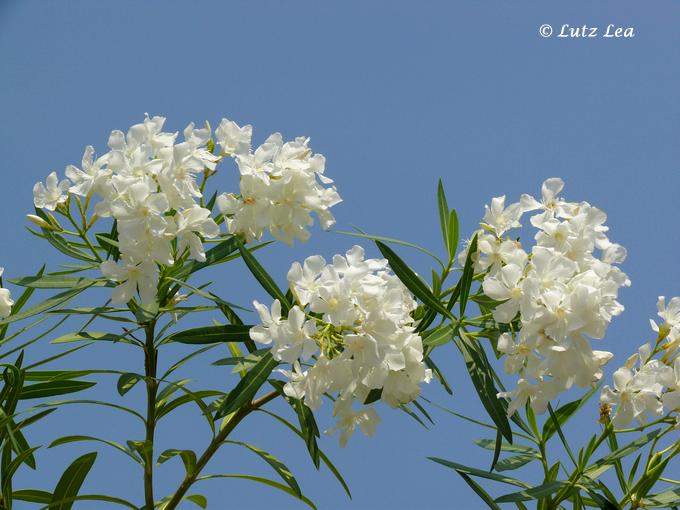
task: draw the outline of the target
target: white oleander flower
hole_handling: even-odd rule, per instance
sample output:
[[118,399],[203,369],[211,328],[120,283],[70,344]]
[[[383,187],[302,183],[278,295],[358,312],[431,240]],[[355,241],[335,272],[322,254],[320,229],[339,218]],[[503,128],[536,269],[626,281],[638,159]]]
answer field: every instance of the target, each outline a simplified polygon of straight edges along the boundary
[[[606,214],[586,202],[569,202],[558,196],[565,185],[560,178],[552,178],[543,182],[541,201],[523,194],[520,202],[506,206],[505,197],[496,197],[487,208],[482,226],[494,233],[478,232],[478,254],[474,270],[483,273],[482,289],[487,296],[500,302],[491,312],[498,323],[510,323],[519,314],[521,325],[516,341],[508,336],[499,341],[499,350],[506,355],[505,371],[519,374],[522,386],[501,395],[512,400],[508,411],[513,412],[528,400],[537,412],[545,411],[548,401],[573,386],[586,387],[602,378],[602,366],[612,357],[611,353],[592,349],[589,339],[602,338],[611,319],[623,311],[623,307],[617,300],[619,288],[631,285],[626,275],[614,265],[625,260],[625,249],[607,239]],[[528,255],[507,232],[520,226],[522,213],[536,211],[529,222],[536,229],[535,244]]]
[[658,333],[669,334],[672,330],[676,330],[680,329],[680,297],[673,297],[666,306],[665,296],[659,296],[657,304],[658,315],[663,321],[661,325],[658,325],[654,320],[650,320],[651,325],[653,330]]
[[65,171],[65,175],[73,184],[69,190],[72,193],[81,196],[87,196],[109,178],[111,174],[111,170],[105,168],[107,161],[107,156],[103,156],[99,158],[95,159],[94,155],[95,153],[94,147],[88,145],[85,149],[82,160],[82,170],[73,165],[68,165]]
[[146,261],[138,263],[128,259],[123,261],[121,266],[112,261],[104,261],[100,267],[103,275],[110,280],[121,283],[113,289],[112,298],[112,303],[117,304],[124,304],[130,301],[138,291],[142,305],[150,305],[155,302],[157,283],[158,285],[158,270],[156,264],[150,261]]
[[58,205],[64,203],[68,197],[68,191],[71,185],[70,181],[66,179],[59,181],[56,172],[52,172],[47,176],[45,184],[41,182],[36,183],[33,188],[34,202],[35,207],[52,211],[56,209]]
[[213,238],[219,235],[219,227],[210,216],[210,210],[197,206],[195,206],[178,212],[175,217],[176,226],[175,235],[179,241],[180,250],[189,249],[191,257],[198,261],[203,262],[206,258],[203,243],[199,235],[204,238]]
[[663,412],[663,405],[661,398],[663,387],[658,381],[662,373],[662,367],[657,360],[652,360],[637,371],[623,367],[616,370],[613,376],[614,387],[604,386],[599,402],[616,406],[616,412],[613,418],[614,425],[618,428],[623,428],[629,425],[633,420],[637,420],[641,423],[647,423],[647,415],[660,416]]
[[[666,413],[676,413],[676,420],[680,421],[680,357],[673,355],[677,349],[677,339],[672,335],[678,320],[677,308],[680,298],[676,297],[672,298],[667,307],[663,295],[657,302],[658,315],[665,321],[659,326],[651,320],[652,329],[659,334],[655,348],[648,344],[642,345],[636,354],[628,358],[625,364],[614,373],[614,387],[605,386],[600,397],[602,403],[617,406],[613,421],[618,428],[627,427],[634,419],[643,424],[647,422],[649,417],[659,417]],[[667,344],[662,344],[663,339],[667,339]],[[662,356],[658,359],[654,358],[657,354]],[[634,368],[637,363],[639,368]]]
[[231,156],[247,155],[250,151],[252,135],[252,125],[247,125],[240,127],[233,121],[223,118],[215,131],[216,140],[220,147],[223,154]]
[[352,400],[339,400],[334,410],[334,414],[337,418],[336,425],[332,428],[325,431],[326,434],[331,435],[340,431],[339,438],[340,447],[345,447],[349,439],[354,433],[358,426],[363,434],[369,437],[373,437],[377,426],[381,420],[373,406],[366,406],[358,410],[352,409]]
[[[96,158],[93,146],[86,146],[80,169],[70,164],[66,169],[67,179],[59,182],[55,172],[48,176],[46,184],[39,183],[33,188],[36,207],[54,210],[68,198],[67,191],[92,200],[96,217],[114,219],[117,225],[118,248],[124,261],[123,269],[115,270],[107,264],[107,272],[116,274],[122,284],[115,292],[117,301],[144,292],[143,302],[152,303],[151,284],[157,280],[159,268],[185,262],[186,255],[198,261],[206,261],[204,240],[219,237],[220,229],[210,210],[204,207],[203,190],[205,179],[214,174],[227,155],[234,158],[241,175],[239,194],[222,193],[217,201],[230,233],[244,235],[248,242],[259,239],[267,229],[275,237],[290,243],[295,239],[307,240],[314,213],[326,230],[335,222],[329,208],[341,201],[335,188],[326,186],[333,181],[324,176],[324,157],[310,152],[307,137],[284,143],[280,134],[274,134],[251,154],[252,126],[241,126],[223,118],[215,132],[216,142],[220,147],[220,155],[213,154],[212,130],[207,122],[200,128],[191,122],[183,131],[183,141],[176,132],[164,132],[165,117],[146,115],[143,122],[133,125],[125,132],[118,130],[111,132],[108,141],[109,152]],[[118,274],[126,268],[136,275],[142,267],[150,270],[149,277],[128,278]]]
[[[0,287],[0,319],[4,319],[8,317],[11,313],[12,306],[14,305],[14,301],[12,300],[10,291],[8,289]],[[0,266],[0,279],[4,272],[4,268]]]
[[[415,400],[420,392],[420,384],[431,381],[431,372],[424,364],[422,339],[415,332],[411,313],[416,307],[415,300],[395,275],[391,273],[386,260],[365,259],[363,248],[355,246],[343,256],[336,255],[329,264],[320,256],[309,257],[303,264],[294,263],[288,274],[289,286],[296,300],[287,317],[282,319],[280,301],[274,301],[271,311],[261,304],[254,302],[262,323],[251,329],[250,336],[255,341],[271,346],[274,359],[293,364],[293,371],[282,371],[288,380],[284,389],[289,396],[302,399],[311,410],[320,407],[324,393],[338,394],[333,413],[339,417],[336,429],[342,432],[340,439],[342,445],[357,426],[367,433],[378,421],[372,408],[353,409],[352,403],[363,404],[372,391],[380,391],[380,399],[394,408]],[[298,360],[312,364],[303,372]]]
[[662,400],[664,408],[669,411],[680,411],[680,358],[676,358],[672,367],[672,371],[669,370],[666,374],[665,380],[664,382],[668,390],[662,397]]
[[507,264],[500,269],[494,276],[487,278],[483,281],[483,289],[485,294],[492,299],[504,302],[493,310],[493,317],[498,322],[507,323],[511,322],[518,312],[520,308],[520,303],[523,297],[524,293],[521,283],[524,269],[514,264]]
[[328,230],[336,223],[329,209],[342,201],[334,187],[327,188],[323,186],[333,182],[324,175],[325,158],[321,155],[312,153],[308,146],[309,139],[301,137],[284,144],[280,134],[276,133],[270,137],[252,153],[240,155],[236,158],[240,173],[240,194],[226,193],[218,197],[217,204],[224,215],[229,232],[243,234],[248,242],[259,240],[267,230],[276,238],[291,245],[296,238],[305,242],[309,237],[308,227],[313,224],[313,213],[319,218],[322,228]]
[[505,208],[505,195],[492,199],[490,206],[485,205],[486,212],[483,218],[483,223],[494,231],[496,235],[500,237],[508,230],[521,227],[519,220],[523,212],[519,203],[512,204]]

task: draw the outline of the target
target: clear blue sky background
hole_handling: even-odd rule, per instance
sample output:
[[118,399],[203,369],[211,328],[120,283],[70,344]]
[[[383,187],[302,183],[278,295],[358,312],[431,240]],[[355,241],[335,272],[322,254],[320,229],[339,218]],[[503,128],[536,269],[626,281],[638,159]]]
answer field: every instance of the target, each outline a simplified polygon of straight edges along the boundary
[[[24,230],[24,214],[32,209],[31,186],[51,171],[79,161],[85,144],[104,150],[108,133],[140,121],[145,113],[167,115],[169,129],[180,130],[191,120],[216,122],[223,116],[254,125],[256,142],[278,129],[287,137],[311,135],[313,149],[328,156],[328,172],[346,201],[335,209],[340,231],[356,225],[370,232],[402,238],[439,250],[434,194],[437,177],[445,179],[450,204],[458,208],[464,233],[472,231],[490,197],[505,193],[514,200],[523,192],[537,193],[542,179],[558,175],[567,180],[566,197],[587,200],[608,212],[612,238],[630,249],[625,268],[634,283],[621,297],[628,311],[614,322],[601,346],[616,353],[608,374],[646,338],[657,295],[680,295],[679,173],[680,69],[678,62],[680,5],[672,1],[453,2],[175,1],[62,1],[0,0],[0,233],[0,261],[10,277],[34,272],[43,261],[54,267],[62,260]],[[403,414],[381,408],[383,422],[375,439],[354,438],[344,451],[329,437],[320,443],[347,478],[355,497],[349,502],[328,471],[316,473],[298,439],[264,417],[250,418],[236,436],[272,451],[291,466],[306,493],[323,509],[481,508],[481,504],[457,475],[424,459],[431,454],[486,467],[490,456],[470,443],[485,434],[433,409],[436,425],[427,431]],[[120,440],[143,437],[140,425],[102,410],[74,407],[58,411],[49,425],[34,428],[32,438],[43,443],[65,433],[85,433]],[[302,508],[295,500],[267,488],[238,481],[220,481],[196,487],[210,499],[210,508]],[[140,470],[117,453],[102,450],[85,490],[106,492],[141,501]],[[424,394],[455,410],[484,418],[458,355],[450,345],[436,354],[457,392],[453,399],[433,385]],[[308,245],[272,248],[260,258],[282,282],[290,262],[317,252],[329,256],[352,246],[350,237],[316,231]],[[188,409],[159,427],[160,448],[201,447],[208,429]],[[118,346],[91,348],[63,362],[61,366],[142,370],[138,352]],[[633,40],[540,38],[538,28],[542,23],[598,26],[602,32],[608,23],[636,27]],[[264,296],[238,262],[214,272],[216,293],[243,304]],[[91,445],[77,445],[40,453],[41,476],[24,475],[24,483],[51,489],[65,465]],[[226,446],[206,472],[270,474],[267,467],[251,454]],[[201,386],[227,388],[232,381],[223,367],[204,368],[211,360],[229,355],[218,349],[184,371]],[[158,493],[170,490],[181,473],[178,461],[171,461],[160,469]],[[575,423],[575,439],[596,429],[594,406]],[[103,379],[92,396],[116,399],[114,379]],[[401,249],[424,275],[430,270],[426,260]],[[44,343],[30,355],[32,359],[61,349]],[[133,391],[122,403],[141,406],[142,391]],[[318,415],[322,425],[330,424],[327,404]],[[172,349],[163,354],[162,364],[180,353]],[[91,509],[106,505],[81,504],[76,508]],[[225,190],[234,181],[221,176]]]

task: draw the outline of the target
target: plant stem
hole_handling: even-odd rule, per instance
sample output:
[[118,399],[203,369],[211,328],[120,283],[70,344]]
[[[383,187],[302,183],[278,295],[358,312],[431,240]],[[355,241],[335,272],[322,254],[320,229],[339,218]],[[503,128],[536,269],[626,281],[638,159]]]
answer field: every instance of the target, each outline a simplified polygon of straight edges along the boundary
[[147,395],[147,407],[146,424],[145,447],[144,481],[145,507],[146,510],[153,510],[155,506],[153,483],[153,478],[154,454],[153,449],[156,420],[156,404],[158,385],[157,378],[157,356],[158,352],[154,344],[154,336],[155,322],[151,322],[145,326],[146,337],[145,350],[145,368]]
[[254,411],[275,398],[280,394],[276,391],[273,391],[260,398],[242,407],[233,414],[231,418],[226,421],[217,436],[216,435],[198,460],[194,468],[189,471],[173,496],[166,506],[164,510],[174,510],[181,501],[188,490],[197,479],[203,469],[229,435],[244,418]]

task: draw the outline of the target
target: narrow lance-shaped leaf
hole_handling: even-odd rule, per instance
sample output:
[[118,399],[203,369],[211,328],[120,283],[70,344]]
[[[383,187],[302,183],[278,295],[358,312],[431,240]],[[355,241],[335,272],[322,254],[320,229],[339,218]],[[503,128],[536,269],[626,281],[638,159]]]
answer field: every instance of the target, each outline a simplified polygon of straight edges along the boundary
[[[298,435],[302,439],[308,442],[309,436],[318,436],[318,430],[316,427],[316,423],[314,422],[312,427],[309,427],[309,432],[306,432],[297,428],[285,419],[278,415],[265,409],[259,409],[259,411],[271,416],[283,424]],[[346,482],[338,470],[326,455],[317,447],[318,457],[330,470],[341,485],[350,499],[352,498],[350,490]],[[316,469],[319,469],[319,463],[312,456]],[[310,410],[311,419],[313,420],[313,415]],[[309,409],[304,404],[300,404],[307,409]]]
[[275,299],[279,300],[283,310],[287,312],[290,308],[290,305],[282,290],[277,285],[269,274],[257,260],[245,247],[242,242],[238,239],[238,249],[244,261],[251,272],[266,292]]
[[474,256],[477,250],[477,243],[478,239],[476,233],[469,245],[465,264],[460,282],[460,295],[459,299],[460,315],[462,318],[464,315],[474,275]]
[[439,179],[437,189],[437,201],[442,237],[444,245],[448,250],[449,243],[448,239],[449,233],[449,210],[443,184],[441,179]]
[[463,334],[461,334],[461,340],[455,342],[462,354],[471,379],[483,405],[489,415],[504,437],[510,442],[512,442],[512,431],[509,424],[507,416],[507,406],[504,401],[499,399],[497,396],[498,391],[494,383],[493,376],[489,373],[490,367],[482,348],[477,346]]
[[18,321],[43,313],[70,300],[90,286],[90,284],[85,284],[58,294],[24,311],[0,321],[0,325]]
[[567,485],[564,481],[550,481],[535,487],[502,496],[494,500],[498,503],[507,502],[518,502],[536,499],[537,500],[547,497],[561,489]]
[[97,263],[96,259],[90,255],[75,247],[62,236],[56,233],[46,229],[41,229],[42,233],[41,237],[45,239],[54,247],[59,251],[70,257],[92,263]]
[[[598,392],[602,385],[601,384],[594,386],[582,397],[559,407],[554,413],[560,426],[564,425],[596,392]],[[543,441],[548,441],[554,434],[557,430],[555,422],[551,419],[546,421],[543,427],[542,434]]]
[[271,352],[267,352],[247,373],[239,382],[236,386],[228,395],[216,413],[216,419],[221,418],[230,414],[240,408],[244,405],[250,403],[278,363],[272,356]]
[[249,333],[252,326],[248,325],[239,325],[230,324],[226,325],[209,326],[190,329],[169,335],[162,343],[167,343],[171,342],[189,344],[208,344],[224,342],[246,342],[250,340]]
[[68,394],[78,392],[96,385],[96,382],[81,381],[75,380],[57,380],[49,382],[39,383],[25,386],[20,394],[20,398],[24,400],[29,399],[40,398]]
[[142,462],[136,455],[133,450],[127,448],[113,441],[102,439],[93,436],[75,435],[67,436],[61,437],[53,441],[48,447],[51,448],[66,444],[77,442],[96,442],[104,444],[113,448],[125,454],[133,459],[136,463],[142,464]]
[[285,485],[275,481],[261,477],[251,475],[239,474],[224,474],[222,475],[207,475],[197,478],[197,481],[224,478],[230,478],[248,480],[267,485],[282,491],[302,501],[314,510],[318,510],[312,501],[304,495],[298,496],[292,489]]
[[594,479],[598,477],[610,468],[617,461],[637,451],[655,438],[660,433],[660,429],[656,429],[632,441],[626,445],[596,461],[584,471],[584,475],[588,476],[589,478]]
[[434,457],[428,457],[428,459],[449,468],[453,469],[458,472],[481,478],[483,478],[499,482],[524,488],[530,488],[530,485],[520,480],[503,475],[467,466],[451,461]]
[[447,245],[449,257],[452,262],[455,258],[458,244],[459,240],[459,222],[456,210],[452,209],[450,212],[448,223],[448,230]]
[[496,504],[491,496],[476,482],[469,476],[465,473],[461,471],[456,471],[463,479],[475,492],[484,502],[490,509],[495,510],[500,510],[500,507]]
[[92,286],[112,286],[107,280],[101,279],[96,279],[79,276],[57,275],[48,274],[43,276],[34,276],[10,279],[9,281],[14,284],[19,286],[32,288],[49,289],[65,288],[68,289],[88,284]]
[[434,295],[430,289],[391,248],[379,241],[375,241],[377,246],[382,254],[388,261],[392,270],[407,288],[418,298],[424,303],[441,314],[453,320],[455,320],[450,313]]
[[84,455],[76,459],[65,471],[57,484],[53,493],[50,510],[70,510],[73,505],[73,498],[77,496],[79,491],[97,456],[97,452],[91,452]]
[[250,444],[236,441],[226,440],[225,443],[237,445],[244,447],[255,453],[272,467],[276,472],[297,495],[301,497],[302,493],[298,483],[289,468],[277,458],[268,452]]
[[[34,288],[26,288],[22,294],[17,298],[14,304],[11,309],[10,315],[14,315],[18,314],[31,297],[35,290]],[[10,325],[6,323],[0,325],[0,343],[4,340],[9,326]],[[43,265],[35,276],[37,278],[41,277],[44,273],[45,265]]]
[[238,237],[231,237],[212,248],[206,251],[206,260],[202,262],[193,261],[188,263],[179,271],[175,275],[176,278],[181,279],[205,267],[215,265],[225,261],[225,259],[237,251],[238,247]]

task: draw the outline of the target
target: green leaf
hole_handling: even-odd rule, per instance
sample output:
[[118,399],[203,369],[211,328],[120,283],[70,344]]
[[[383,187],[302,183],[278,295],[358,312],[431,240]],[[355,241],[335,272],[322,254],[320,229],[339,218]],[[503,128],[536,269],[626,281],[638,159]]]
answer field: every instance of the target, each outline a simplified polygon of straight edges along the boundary
[[210,344],[226,342],[243,342],[250,341],[249,332],[252,327],[251,325],[238,325],[228,324],[230,325],[209,326],[189,329],[169,335],[162,343],[168,343],[172,342],[188,344]]
[[486,504],[490,509],[495,510],[500,510],[500,507],[496,504],[491,496],[476,482],[465,473],[458,471],[458,473],[463,479],[477,494]]
[[[298,435],[302,439],[307,443],[309,436],[315,437],[314,432],[310,430],[306,431],[297,428],[289,422],[280,416],[272,412],[262,408],[257,410],[269,415],[276,419]],[[350,499],[352,498],[350,490],[346,482],[337,469],[326,455],[317,447],[317,452],[320,459],[328,468],[330,470],[341,485]],[[298,401],[304,408],[308,410],[312,420],[313,420],[313,413],[300,401],[296,399],[292,399]],[[319,466],[312,454],[313,461],[318,470]],[[316,430],[316,436],[318,436],[318,428],[317,430],[315,422],[313,428]],[[312,427],[306,426],[311,430]]]
[[447,247],[450,260],[455,260],[456,253],[459,240],[459,222],[456,210],[452,209],[449,216],[448,225]]
[[416,244],[394,238],[372,235],[361,232],[356,232],[336,231],[335,233],[357,237],[388,243],[396,244],[415,249],[429,256],[439,263],[442,268],[446,267],[441,259],[428,250]]
[[43,313],[64,303],[70,300],[90,286],[90,284],[85,284],[85,285],[73,288],[73,289],[60,293],[20,313],[11,316],[5,319],[0,321],[0,325],[7,324],[21,320]]
[[204,496],[197,494],[192,494],[194,495],[189,495],[184,498],[185,499],[190,501],[194,503],[201,508],[206,509],[208,504],[207,498]]
[[548,408],[551,420],[555,427],[559,437],[564,447],[575,467],[579,466],[563,433],[561,426],[559,422],[559,417],[557,416],[550,403],[548,403]]
[[27,502],[49,504],[52,500],[52,494],[46,491],[34,489],[23,489],[17,490],[12,492],[13,499]]
[[85,341],[89,342],[96,341],[105,341],[131,343],[131,342],[122,336],[117,334],[91,331],[81,331],[77,332],[71,333],[58,337],[50,342],[54,344],[67,343],[81,341]]
[[645,508],[659,507],[668,508],[675,506],[680,506],[680,487],[676,488],[670,489],[649,496],[644,500],[645,504]]
[[363,403],[364,405],[368,405],[380,400],[380,399],[382,395],[382,388],[377,388],[370,390],[366,398]]
[[[560,426],[564,425],[596,392],[598,392],[602,385],[602,382],[589,390],[583,397],[559,407],[554,413]],[[553,420],[546,420],[546,421],[543,427],[542,434],[543,441],[548,441],[555,433],[557,429]]]
[[49,382],[40,383],[24,386],[19,398],[24,400],[29,399],[40,398],[73,393],[81,391],[96,385],[96,382],[81,381],[75,380],[57,380]]
[[176,456],[180,457],[185,467],[186,472],[191,473],[196,465],[197,458],[195,453],[191,450],[167,449],[159,456],[157,462],[161,464],[170,459]]
[[167,379],[167,377],[182,366],[188,361],[194,357],[195,357],[214,348],[217,344],[213,344],[196,350],[192,352],[175,363],[168,368],[160,379]]
[[474,266],[473,257],[477,250],[477,245],[478,237],[476,233],[468,248],[466,260],[460,282],[460,295],[459,299],[460,315],[463,318],[466,307],[474,275]]
[[44,276],[34,276],[10,279],[9,281],[16,285],[24,287],[46,289],[52,289],[63,288],[68,289],[88,284],[95,287],[107,286],[111,286],[107,280],[103,279],[95,279],[83,277],[60,275],[46,275]]
[[140,458],[135,455],[133,451],[113,441],[102,439],[96,437],[83,435],[72,435],[59,438],[53,441],[48,447],[51,448],[75,442],[98,442],[111,447],[125,454],[130,457],[138,463],[143,464]]
[[227,478],[242,479],[264,484],[282,491],[302,501],[313,509],[318,510],[314,503],[305,496],[304,495],[300,496],[293,490],[287,486],[278,482],[264,478],[256,476],[240,474],[225,474],[223,475],[208,475],[197,478],[197,481],[207,480],[212,479]]
[[266,292],[275,299],[278,299],[281,304],[282,309],[286,312],[290,309],[290,305],[282,290],[278,287],[272,278],[252,254],[244,246],[242,242],[238,239],[238,249],[244,261],[251,272]]
[[529,489],[531,486],[519,480],[499,474],[470,467],[440,458],[432,457],[428,457],[428,459],[449,468],[453,469],[459,473],[464,473],[468,475],[491,480],[516,486]]
[[533,455],[518,455],[509,457],[502,459],[496,463],[495,470],[500,472],[505,471],[517,469],[533,461],[537,460],[537,456]]
[[[59,251],[73,258],[93,263],[97,263],[96,259],[84,252],[76,248],[61,235],[49,230],[41,228],[42,236]],[[44,218],[44,213],[40,212],[36,210],[36,213]]]
[[526,501],[535,499],[538,500],[551,495],[566,486],[568,483],[561,481],[550,481],[538,486],[502,496],[495,500],[497,503]]
[[[540,455],[538,451],[531,447],[517,444],[511,444],[503,442],[500,449],[504,452],[518,453],[524,455],[532,455],[536,458],[540,458]],[[496,440],[492,439],[477,439],[473,442],[482,448],[493,451],[495,448]]]
[[379,241],[375,241],[377,246],[382,254],[388,261],[391,268],[404,285],[418,298],[424,303],[444,316],[453,320],[455,320],[448,311],[434,295],[430,289],[408,266],[390,247]]
[[133,388],[138,382],[144,378],[144,377],[139,374],[133,373],[123,373],[119,378],[117,382],[117,388],[119,395],[123,396]]
[[481,346],[476,345],[473,341],[467,338],[467,335],[460,334],[461,341],[455,340],[455,342],[463,356],[465,363],[474,386],[486,411],[506,439],[512,443],[512,431],[507,416],[507,404],[502,400],[497,397],[498,391],[494,383],[494,380],[488,360]]
[[145,418],[139,413],[129,408],[115,404],[96,400],[74,399],[75,400],[52,401],[44,404],[40,404],[35,407],[50,406],[58,407],[64,405],[83,404],[96,405],[116,409],[127,413],[139,419],[143,422],[145,422]]
[[584,471],[584,475],[592,479],[595,479],[608,470],[617,461],[637,451],[655,438],[660,433],[660,429],[657,429],[642,436],[632,441],[626,445],[596,461]]
[[77,496],[79,491],[97,456],[97,452],[92,452],[84,455],[76,459],[65,471],[62,475],[53,492],[51,510],[70,510],[73,505],[73,501],[69,499]]
[[224,417],[230,414],[245,405],[250,403],[255,396],[257,392],[266,381],[269,376],[278,363],[272,356],[271,352],[267,352],[258,362],[255,366],[251,368],[230,393],[221,405],[216,414],[216,419]]
[[441,179],[439,179],[437,189],[437,201],[442,237],[444,245],[448,251],[449,243],[448,239],[449,235],[449,210],[443,184]]
[[223,241],[212,248],[206,251],[206,260],[202,262],[193,261],[185,265],[175,276],[176,278],[181,279],[203,268],[225,262],[228,257],[238,250],[238,237],[232,237]]
[[116,504],[134,510],[139,510],[139,507],[130,502],[118,497],[96,494],[90,494],[86,495],[80,495],[62,499],[60,502],[54,502],[41,510],[52,510],[55,506],[57,504],[61,505],[67,503],[71,504],[76,501],[99,501]]
[[432,370],[432,373],[442,386],[449,395],[453,395],[453,391],[450,385],[439,368],[431,358],[429,355],[424,358],[424,361],[428,368]]
[[426,347],[432,348],[444,345],[453,339],[453,337],[458,328],[450,324],[444,324],[442,325],[422,333],[421,336],[423,340],[423,346]]
[[[222,392],[214,390],[203,390],[194,392],[190,392],[185,388],[181,389],[187,393],[175,399],[162,406],[157,413],[157,421],[172,411],[188,403],[195,402],[203,411],[205,404],[200,399],[212,397],[222,397],[226,395]],[[209,414],[205,416],[209,423],[212,423],[212,418]],[[197,403],[201,401],[202,404]]]
[[[18,314],[23,307],[28,301],[36,289],[31,288],[26,288],[22,294],[17,298],[14,304],[11,309],[10,316]],[[0,325],[0,346],[5,338],[9,326],[10,325],[6,323]],[[43,265],[35,276],[36,277],[41,277],[44,273],[45,265]]]
[[408,405],[409,404],[401,404],[398,408],[404,412],[418,423],[425,428],[429,430],[428,426],[426,424]]
[[[30,466],[31,464],[30,458],[33,458],[33,453],[40,447],[34,447],[21,451],[7,466],[3,466],[2,472],[3,482],[3,487],[7,488],[11,487],[11,482],[15,473],[23,463],[25,463]],[[33,460],[32,464],[32,468],[35,469],[35,463]],[[10,448],[7,445],[6,448]]]
[[494,471],[494,469],[500,457],[502,449],[503,439],[502,433],[497,429],[496,433],[496,437],[493,456],[491,464],[490,471]]
[[276,472],[296,494],[299,497],[303,496],[298,483],[290,470],[284,463],[270,453],[252,445],[246,443],[229,440],[225,440],[225,443],[237,445],[247,448],[256,454],[271,466]]
[[111,373],[107,370],[29,370],[25,372],[25,381],[48,381],[70,379],[75,379],[87,375],[103,373]]

